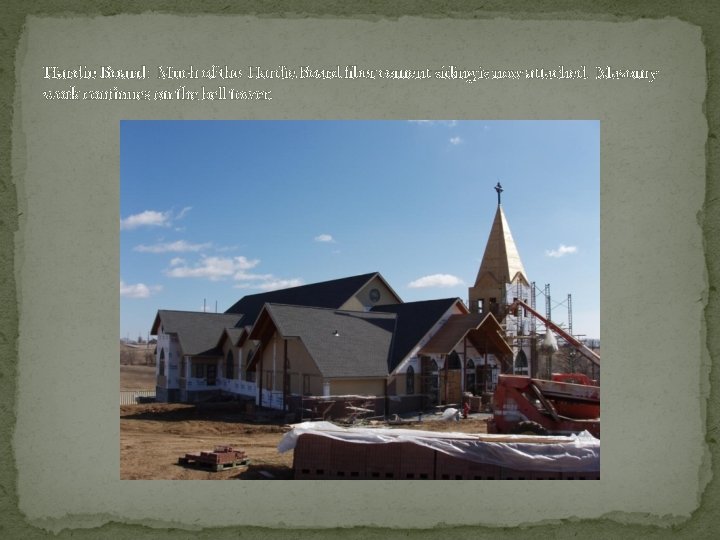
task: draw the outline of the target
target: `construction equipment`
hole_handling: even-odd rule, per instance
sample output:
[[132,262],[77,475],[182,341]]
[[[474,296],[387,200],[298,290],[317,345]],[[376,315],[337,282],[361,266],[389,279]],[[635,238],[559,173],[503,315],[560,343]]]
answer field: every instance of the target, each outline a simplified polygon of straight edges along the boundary
[[488,422],[488,433],[527,434],[546,435],[550,434],[563,435],[582,432],[586,430],[596,437],[600,438],[600,390],[599,386],[535,379],[525,376],[499,375],[493,398],[494,412],[493,417]]

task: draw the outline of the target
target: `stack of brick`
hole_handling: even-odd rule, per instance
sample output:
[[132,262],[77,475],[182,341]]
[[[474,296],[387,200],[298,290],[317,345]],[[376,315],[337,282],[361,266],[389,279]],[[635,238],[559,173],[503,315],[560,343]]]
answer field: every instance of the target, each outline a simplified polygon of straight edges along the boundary
[[221,470],[245,464],[247,463],[247,456],[245,452],[240,450],[236,450],[229,446],[220,446],[210,452],[202,451],[198,454],[185,454],[185,456],[178,459],[178,464],[207,468],[214,470]]
[[295,479],[358,479],[383,480],[406,479],[471,480],[514,479],[522,480],[539,479],[549,480],[572,479],[599,479],[599,472],[591,472],[540,470],[519,470],[457,457],[413,442],[390,442],[380,443],[356,442],[308,433],[304,433],[298,437],[294,452],[293,464]]

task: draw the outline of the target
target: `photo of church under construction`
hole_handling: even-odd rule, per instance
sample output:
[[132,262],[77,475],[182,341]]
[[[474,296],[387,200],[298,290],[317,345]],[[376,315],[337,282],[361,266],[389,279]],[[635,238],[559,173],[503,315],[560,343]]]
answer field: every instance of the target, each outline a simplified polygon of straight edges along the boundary
[[[180,465],[227,473],[237,467],[251,468],[238,478],[272,477],[304,479],[598,479],[600,472],[600,341],[573,332],[573,294],[552,299],[550,283],[537,284],[527,272],[503,204],[514,192],[499,181],[474,185],[485,191],[478,199],[484,215],[494,212],[491,223],[477,223],[477,235],[487,239],[474,256],[478,263],[474,281],[466,284],[467,295],[405,301],[380,267],[371,272],[336,276],[316,283],[287,285],[240,296],[222,312],[203,310],[157,309],[146,342],[154,344],[155,408],[147,412],[161,420],[171,415],[208,414],[214,403],[223,410],[221,424],[233,418],[228,434],[246,424],[282,426],[276,449],[286,464],[291,450],[291,467],[266,470],[273,458],[253,471],[252,458],[262,455],[253,438],[178,457]],[[222,257],[203,255],[194,266],[177,256],[163,272],[169,277],[220,276],[209,272],[209,262],[218,263]],[[188,242],[136,244],[134,251],[163,253],[171,246],[190,248]],[[252,281],[250,259],[235,257],[244,267],[221,274]],[[124,418],[142,420],[145,413],[126,408]],[[321,235],[314,240],[335,242],[331,235]],[[527,208],[523,232],[535,207]],[[255,447],[255,456],[238,446]]]

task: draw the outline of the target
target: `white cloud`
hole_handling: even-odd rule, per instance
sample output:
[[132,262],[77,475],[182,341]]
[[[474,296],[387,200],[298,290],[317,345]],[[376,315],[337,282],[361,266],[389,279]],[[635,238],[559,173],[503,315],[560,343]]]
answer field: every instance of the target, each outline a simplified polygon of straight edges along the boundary
[[261,276],[255,276],[251,275],[246,278],[250,280],[257,279],[263,279],[264,283],[256,284],[245,282],[236,284],[233,288],[242,289],[253,289],[265,291],[265,292],[275,290],[299,286],[303,285],[304,281],[298,278],[288,279],[279,279],[271,275]]
[[174,257],[176,258],[171,259],[170,264],[172,266],[177,266],[182,264],[186,264],[186,260],[182,258],[178,257]]
[[120,225],[121,231],[122,229],[129,230],[144,226],[159,226],[166,227],[170,225],[171,217],[171,212],[160,212],[151,210],[147,210],[138,214],[131,215],[126,218],[121,220]]
[[568,254],[573,254],[577,252],[577,246],[566,246],[561,244],[558,249],[554,250],[546,250],[546,256],[557,258],[562,257]]
[[256,259],[250,260],[243,256],[233,258],[215,257],[204,257],[197,263],[191,267],[187,265],[178,265],[166,271],[166,275],[179,278],[192,277],[206,278],[214,281],[226,278],[233,277],[237,274],[249,269],[254,268],[260,261]]
[[[152,210],[146,210],[138,214],[131,215],[121,220],[120,225],[121,230],[130,230],[145,226],[153,226],[170,227],[174,221],[179,220],[185,217],[192,207],[184,207],[176,216],[172,210],[163,212]],[[182,228],[176,228],[176,230],[185,230]]]
[[151,253],[182,252],[194,252],[201,251],[210,247],[211,247],[211,243],[192,244],[182,240],[173,242],[167,243],[162,243],[151,245],[139,245],[134,248],[135,251]]
[[454,145],[457,145],[463,142],[461,138],[456,136],[449,139],[449,142]]
[[278,279],[266,282],[254,287],[264,291],[268,291],[287,288],[303,285],[303,280],[296,278],[292,279]]
[[148,286],[142,283],[134,284],[125,284],[122,280],[120,283],[120,295],[129,298],[147,298],[153,294],[162,290],[162,286]]
[[241,271],[236,273],[233,277],[234,280],[239,281],[243,281],[247,280],[247,281],[270,280],[275,278],[272,274],[254,274],[248,273]]
[[193,207],[184,207],[178,214],[175,218],[177,220],[179,220],[183,218],[192,208]]
[[331,234],[320,234],[313,239],[317,242],[334,243],[335,241]]
[[408,288],[451,287],[461,285],[464,283],[461,279],[455,276],[447,274],[434,274],[419,278],[408,284]]

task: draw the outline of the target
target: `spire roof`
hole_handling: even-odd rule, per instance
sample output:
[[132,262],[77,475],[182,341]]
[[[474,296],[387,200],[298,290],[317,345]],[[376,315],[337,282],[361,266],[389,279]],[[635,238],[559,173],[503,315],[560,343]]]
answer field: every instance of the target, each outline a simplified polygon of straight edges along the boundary
[[475,286],[479,286],[483,277],[488,273],[497,282],[511,283],[520,272],[524,282],[529,283],[517,248],[511,233],[508,223],[501,205],[499,203],[497,209],[476,280]]

